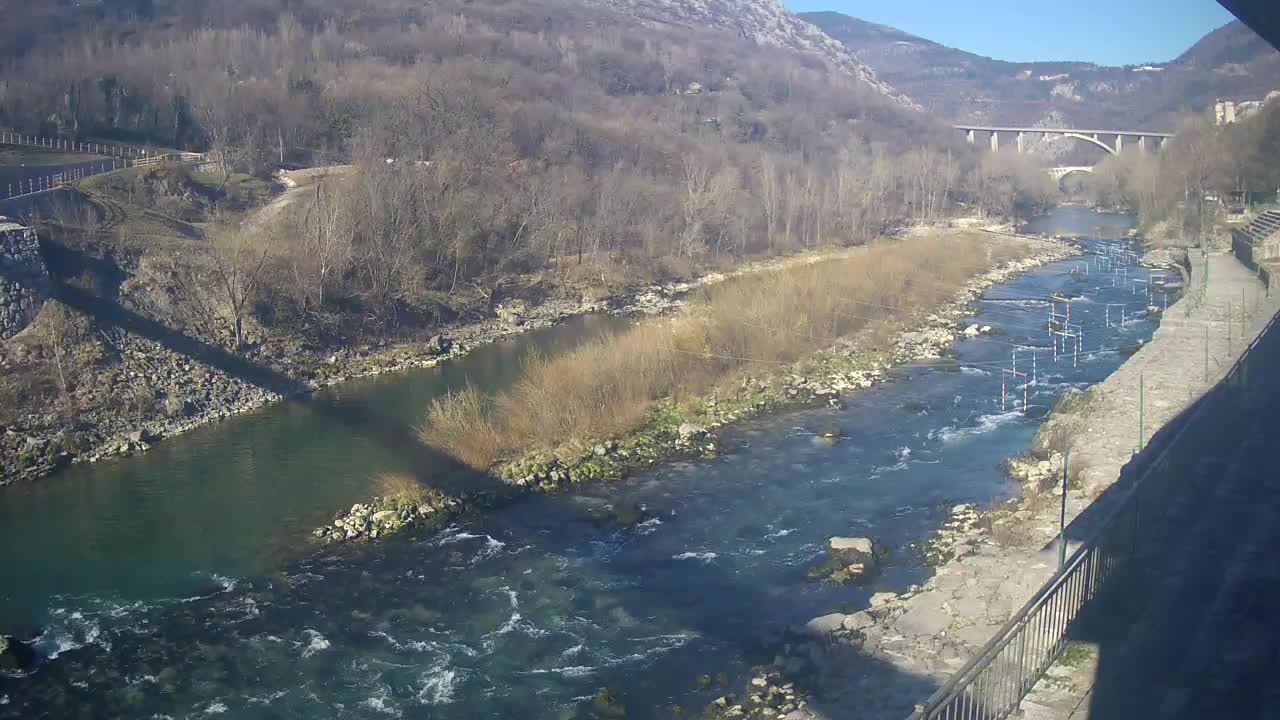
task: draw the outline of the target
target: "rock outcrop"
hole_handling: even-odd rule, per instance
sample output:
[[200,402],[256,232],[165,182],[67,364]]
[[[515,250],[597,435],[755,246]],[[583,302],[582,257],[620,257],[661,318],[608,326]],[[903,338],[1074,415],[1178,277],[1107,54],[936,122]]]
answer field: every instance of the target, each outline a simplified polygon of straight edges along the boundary
[[10,636],[0,636],[0,670],[20,671],[28,668],[35,663],[35,652],[28,644]]

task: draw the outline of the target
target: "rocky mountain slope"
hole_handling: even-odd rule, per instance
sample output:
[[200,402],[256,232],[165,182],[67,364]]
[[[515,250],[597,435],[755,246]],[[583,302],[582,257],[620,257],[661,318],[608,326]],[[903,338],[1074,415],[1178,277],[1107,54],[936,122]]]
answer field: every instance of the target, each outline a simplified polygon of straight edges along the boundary
[[1026,125],[1060,122],[1078,126],[1163,130],[1172,128],[1178,113],[1208,109],[1216,99],[1255,100],[1280,87],[1280,54],[1240,22],[1232,22],[1206,35],[1183,55],[1168,62],[1116,67],[1079,62],[1014,63],[993,59],[938,44],[891,27],[871,23],[834,12],[801,13],[800,17],[841,41],[882,80],[908,94],[927,111],[960,121]]
[[817,25],[806,21],[786,9],[779,0],[584,0],[584,4],[602,5],[652,24],[678,25],[698,29],[709,29],[730,32],[744,39],[761,45],[779,47],[816,55],[862,80],[881,93],[908,107],[919,108],[910,97],[878,77],[875,71],[855,56],[846,45],[831,36]]

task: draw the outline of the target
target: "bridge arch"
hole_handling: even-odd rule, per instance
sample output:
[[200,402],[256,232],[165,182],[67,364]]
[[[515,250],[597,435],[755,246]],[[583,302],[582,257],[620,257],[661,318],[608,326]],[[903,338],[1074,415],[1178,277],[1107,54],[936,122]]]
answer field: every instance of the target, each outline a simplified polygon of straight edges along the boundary
[[1065,132],[1062,136],[1083,140],[1101,148],[1111,155],[1117,155],[1118,151],[1096,137],[1088,136],[1083,134],[1071,132]]
[[1065,184],[1065,179],[1070,176],[1081,174],[1093,175],[1095,168],[1091,166],[1067,166],[1061,167],[1046,168],[1046,172],[1055,182],[1059,191],[1066,192],[1067,188]]
[[1068,175],[1078,172],[1092,174],[1096,169],[1092,166],[1062,166],[1058,167],[1047,168],[1046,171],[1053,179],[1060,181]]

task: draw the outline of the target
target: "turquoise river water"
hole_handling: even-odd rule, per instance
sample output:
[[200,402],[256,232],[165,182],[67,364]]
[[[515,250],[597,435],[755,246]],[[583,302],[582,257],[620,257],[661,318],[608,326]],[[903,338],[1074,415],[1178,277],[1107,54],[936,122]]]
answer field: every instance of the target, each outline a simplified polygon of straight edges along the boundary
[[[469,380],[496,390],[512,380],[523,354],[535,347],[552,353],[628,323],[616,318],[586,317],[484,348],[440,367],[362,381],[213,425],[164,442],[147,455],[68,470],[43,482],[0,489],[1,629],[38,636],[39,665],[26,675],[0,675],[0,718],[128,717],[345,718],[573,718],[602,686],[620,689],[632,717],[646,718],[673,702],[694,707],[711,699],[692,682],[695,674],[740,671],[753,662],[762,637],[844,603],[861,607],[873,591],[902,589],[925,576],[914,550],[955,502],[991,505],[1015,492],[999,463],[1026,449],[1045,410],[1066,388],[1099,382],[1123,362],[1123,352],[1098,352],[1150,337],[1144,301],[1100,271],[1072,276],[1075,260],[1046,266],[985,293],[974,318],[999,332],[954,344],[955,367],[903,367],[893,381],[847,397],[844,409],[802,411],[752,421],[722,434],[723,455],[713,460],[658,466],[621,481],[523,501],[443,529],[366,546],[316,551],[306,532],[368,493],[371,476],[424,461],[412,448],[412,430],[430,399]],[[873,535],[893,552],[888,570],[865,587],[828,588],[807,582],[804,574],[832,535]],[[1071,320],[1086,326],[1086,353],[1077,365],[1048,357],[1048,296],[1055,291],[1075,295]],[[1032,231],[1084,233],[1093,251],[1133,226],[1128,217],[1063,208],[1033,224]],[[1013,343],[1041,347],[1029,415],[1000,409],[1001,367],[1008,365]],[[654,515],[636,528],[602,527],[591,511],[620,503],[643,503]],[[1124,303],[1129,321],[1107,326],[1103,316],[1110,303]],[[831,447],[818,441],[816,429],[839,425],[845,438]]]

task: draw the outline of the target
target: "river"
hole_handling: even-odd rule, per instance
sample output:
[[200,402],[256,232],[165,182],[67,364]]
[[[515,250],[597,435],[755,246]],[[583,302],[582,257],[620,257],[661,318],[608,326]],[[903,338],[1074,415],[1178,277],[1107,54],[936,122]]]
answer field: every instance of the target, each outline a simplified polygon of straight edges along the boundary
[[[571,718],[599,687],[619,688],[633,717],[650,717],[671,702],[699,706],[712,697],[694,687],[696,674],[743,671],[768,633],[846,604],[860,608],[875,590],[899,591],[925,577],[916,549],[953,503],[992,505],[1017,490],[1000,471],[1001,460],[1025,450],[1043,413],[1066,388],[1098,382],[1124,361],[1122,352],[1089,352],[1076,366],[1040,353],[1029,415],[1000,409],[1001,371],[1014,344],[1046,346],[1049,293],[1078,293],[1071,320],[1086,326],[1086,350],[1127,345],[1149,336],[1155,325],[1141,317],[1111,328],[1103,321],[1107,303],[1127,303],[1131,315],[1146,303],[1103,272],[1072,276],[1075,260],[1047,266],[985,293],[975,321],[996,326],[997,334],[959,341],[952,350],[960,368],[904,367],[893,381],[849,397],[845,409],[796,412],[752,421],[722,434],[723,455],[715,460],[659,466],[621,481],[531,499],[439,531],[313,554],[304,531],[367,493],[373,473],[404,467],[403,442],[430,399],[468,379],[494,389],[509,383],[523,353],[535,346],[553,352],[626,322],[594,316],[485,348],[441,367],[348,384],[306,400],[285,403],[168,440],[144,456],[70,470],[40,483],[0,489],[1,556],[7,578],[0,595],[3,628],[39,627],[41,664],[26,677],[0,677],[0,717],[334,717]],[[804,577],[832,535],[871,535],[893,551],[887,571],[865,587],[820,587]],[[1133,225],[1130,217],[1070,208],[1040,219],[1029,229],[1114,238]],[[592,510],[642,502],[654,516],[636,528],[601,525]],[[814,431],[834,424],[844,439],[830,447]]]

